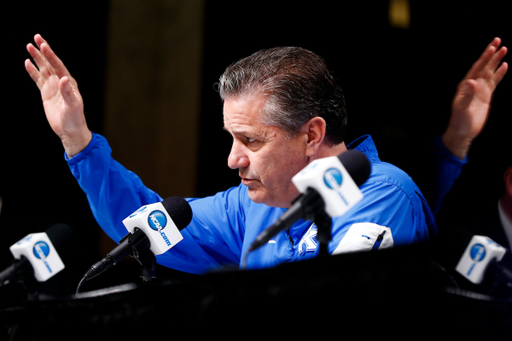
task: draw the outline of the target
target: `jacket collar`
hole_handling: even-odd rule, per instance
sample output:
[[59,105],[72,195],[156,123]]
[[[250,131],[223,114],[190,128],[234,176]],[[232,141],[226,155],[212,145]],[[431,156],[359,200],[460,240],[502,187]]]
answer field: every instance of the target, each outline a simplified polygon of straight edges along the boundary
[[[370,135],[363,135],[352,142],[346,147],[349,149],[355,149],[362,152],[366,155],[370,162],[375,162],[380,161],[376,147]],[[290,237],[296,242],[304,235],[306,229],[308,229],[312,225],[310,221],[305,221],[302,219],[300,219],[292,225],[288,231]],[[288,208],[281,208],[283,214]]]
[[363,135],[350,143],[347,147],[349,149],[354,149],[362,152],[366,155],[370,162],[375,162],[380,161],[376,147],[374,142],[370,135]]

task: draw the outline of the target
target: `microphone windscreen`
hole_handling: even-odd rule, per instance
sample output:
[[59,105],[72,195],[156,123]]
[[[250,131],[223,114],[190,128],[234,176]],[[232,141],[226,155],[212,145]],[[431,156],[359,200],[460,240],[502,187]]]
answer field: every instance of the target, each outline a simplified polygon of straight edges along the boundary
[[359,187],[369,178],[371,171],[371,165],[368,159],[365,154],[359,151],[351,149],[339,155],[338,157],[340,161],[343,165],[355,183]]
[[190,224],[192,217],[192,210],[188,202],[184,199],[180,197],[176,196],[172,196],[162,201],[162,204],[167,211],[169,215],[178,229],[181,230]]

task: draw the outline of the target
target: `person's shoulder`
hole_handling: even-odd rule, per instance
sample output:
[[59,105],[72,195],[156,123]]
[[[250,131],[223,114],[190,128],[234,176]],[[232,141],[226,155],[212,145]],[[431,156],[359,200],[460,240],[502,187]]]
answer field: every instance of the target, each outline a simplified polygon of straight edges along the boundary
[[371,172],[367,181],[360,187],[363,192],[389,191],[396,190],[406,193],[409,196],[414,194],[417,190],[417,186],[409,175],[401,169],[390,163],[382,161],[379,157],[375,143],[370,135],[363,135],[356,139],[347,146],[350,149],[354,149],[364,153],[368,159],[371,165]]
[[413,194],[417,189],[417,187],[412,178],[404,171],[398,167],[390,163],[379,161],[371,162],[371,173],[368,179],[362,187],[373,185],[374,186],[376,185],[384,187],[389,186],[393,186],[409,194]]

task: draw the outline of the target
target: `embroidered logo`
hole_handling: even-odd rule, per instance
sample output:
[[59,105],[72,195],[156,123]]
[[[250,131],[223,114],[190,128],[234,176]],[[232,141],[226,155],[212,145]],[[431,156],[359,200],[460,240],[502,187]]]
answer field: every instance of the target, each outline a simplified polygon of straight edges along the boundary
[[306,253],[310,253],[315,251],[318,245],[317,236],[317,227],[313,224],[302,238],[299,244],[299,249],[298,247],[299,255],[303,257]]

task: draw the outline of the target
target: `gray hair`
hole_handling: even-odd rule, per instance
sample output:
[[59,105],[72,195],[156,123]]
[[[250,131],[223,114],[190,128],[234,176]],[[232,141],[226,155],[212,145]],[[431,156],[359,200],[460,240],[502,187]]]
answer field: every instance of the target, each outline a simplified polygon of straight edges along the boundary
[[347,117],[343,92],[329,72],[323,59],[311,51],[297,47],[278,47],[259,51],[230,65],[220,77],[218,90],[223,101],[229,98],[259,95],[264,95],[267,99],[261,113],[264,124],[279,127],[285,131],[288,137],[296,136],[302,126],[311,119],[315,117],[322,117],[326,122],[327,127],[326,140],[332,144],[339,144],[345,140],[346,134]]

